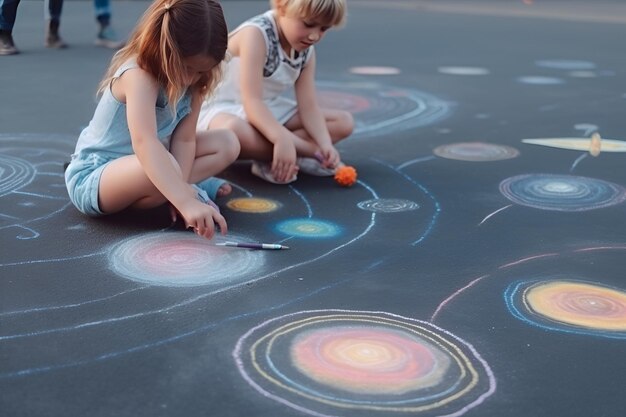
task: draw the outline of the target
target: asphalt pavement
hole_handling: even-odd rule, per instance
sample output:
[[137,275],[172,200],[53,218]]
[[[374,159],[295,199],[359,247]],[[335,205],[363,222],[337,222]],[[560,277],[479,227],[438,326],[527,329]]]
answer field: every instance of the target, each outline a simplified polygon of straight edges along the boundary
[[[233,194],[217,201],[229,224],[229,237],[206,241],[170,222],[165,209],[90,219],[77,212],[67,198],[62,172],[82,128],[89,122],[96,104],[96,88],[114,52],[94,45],[96,26],[91,1],[66,1],[60,30],[68,49],[45,49],[42,2],[22,0],[13,37],[22,54],[0,58],[0,415],[9,417],[60,416],[120,417],[125,416],[446,416],[621,417],[626,409],[626,283],[624,279],[626,242],[626,54],[626,5],[623,1],[509,0],[421,0],[350,1],[347,26],[329,32],[318,48],[318,92],[322,105],[352,111],[356,122],[354,134],[338,146],[344,161],[358,171],[358,183],[345,189],[329,178],[302,176],[290,186],[275,186],[250,175],[249,161],[239,161],[221,175],[233,184]],[[144,1],[113,1],[113,23],[120,36],[127,36],[148,3]],[[222,1],[229,28],[268,8],[266,1]],[[224,240],[288,244],[289,250],[273,251],[214,246]]]

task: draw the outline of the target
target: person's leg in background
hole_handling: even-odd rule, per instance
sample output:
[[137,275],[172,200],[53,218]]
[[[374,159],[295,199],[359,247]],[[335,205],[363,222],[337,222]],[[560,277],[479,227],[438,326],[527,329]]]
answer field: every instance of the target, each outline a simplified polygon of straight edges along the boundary
[[0,55],[11,55],[19,53],[18,49],[15,47],[12,36],[12,32],[16,17],[18,7],[20,0],[0,0]]
[[60,19],[62,11],[63,0],[44,0],[44,10],[47,28],[46,33],[45,46],[49,48],[65,48],[67,45],[60,36],[59,31]]
[[119,40],[115,32],[111,26],[111,11],[110,0],[94,0],[94,9],[99,28],[95,43],[97,45],[112,49],[119,49],[124,45],[124,41]]

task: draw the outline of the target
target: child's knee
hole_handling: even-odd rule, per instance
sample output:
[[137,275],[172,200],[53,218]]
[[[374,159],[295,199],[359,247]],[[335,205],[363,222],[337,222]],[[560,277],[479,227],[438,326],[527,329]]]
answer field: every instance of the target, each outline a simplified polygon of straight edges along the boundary
[[236,135],[231,131],[229,132],[228,149],[228,155],[230,160],[234,161],[239,157],[241,149],[241,145]]
[[237,136],[234,131],[225,129],[220,131],[222,146],[222,151],[224,158],[234,162],[238,157],[240,153],[241,147],[239,140]]
[[352,134],[354,129],[354,119],[351,113],[344,111],[340,111],[337,115],[335,132],[334,133],[334,139],[338,141],[339,140],[344,139]]
[[141,198],[131,205],[134,209],[138,209],[143,210],[155,208],[164,204],[169,201],[157,190],[154,194]]
[[232,130],[236,135],[239,141],[248,143],[254,139],[254,130],[250,124],[245,121],[241,120],[234,120],[233,123]]

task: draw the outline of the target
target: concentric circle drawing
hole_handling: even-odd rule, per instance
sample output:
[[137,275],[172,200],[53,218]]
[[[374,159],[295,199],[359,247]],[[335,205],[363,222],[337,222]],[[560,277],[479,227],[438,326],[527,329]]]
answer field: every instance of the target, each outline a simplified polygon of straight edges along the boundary
[[434,154],[442,158],[476,162],[484,162],[511,159],[519,156],[519,150],[509,146],[492,144],[480,142],[463,142],[443,145],[436,147],[433,151]]
[[374,212],[385,213],[390,213],[410,211],[419,209],[420,205],[410,200],[396,199],[386,199],[378,198],[360,202],[356,205],[361,209]]
[[340,235],[343,232],[341,227],[329,221],[307,218],[297,218],[284,221],[277,224],[276,229],[279,233],[295,237],[306,238],[329,238]]
[[[249,274],[263,266],[265,259],[264,251],[235,250],[225,247],[217,246],[213,243],[224,241],[224,237],[216,236],[211,242],[188,232],[181,233],[152,233],[127,239],[114,246],[110,253],[110,267],[116,274],[134,281],[156,285],[177,286],[236,284],[249,277]],[[239,241],[239,237],[229,234],[228,241]]]
[[404,89],[389,87],[373,83],[350,83],[318,82],[319,100],[322,107],[336,108],[348,111],[353,114],[355,121],[355,127],[352,137],[367,137],[393,133],[430,124],[445,117],[449,111],[449,104],[436,97],[416,90]]
[[505,300],[509,309],[514,316],[526,322],[549,329],[604,336],[612,338],[626,338],[626,291],[589,282],[560,280],[546,280],[544,281],[526,281],[512,284],[505,293]]
[[388,313],[336,310],[321,310],[300,312],[269,320],[252,329],[240,338],[233,353],[241,375],[261,394],[306,413],[318,416],[358,416],[367,411],[376,411],[378,415],[392,415],[420,413],[420,415],[460,415],[479,404],[495,390],[495,380],[489,367],[471,345],[448,332],[429,323]]
[[16,158],[9,155],[0,154],[0,196],[8,194],[30,183],[36,174],[36,169],[28,162],[19,158]]
[[602,208],[622,203],[626,198],[626,189],[617,184],[602,180],[577,176],[546,174],[527,174],[513,177],[503,180],[500,184],[500,192],[507,198],[513,202],[522,205],[545,210],[566,211],[576,212]]
[[249,213],[266,213],[274,211],[281,207],[280,203],[274,200],[264,198],[248,197],[244,197],[240,198],[236,198],[229,200],[226,204],[228,208],[235,211]]
[[[12,134],[0,134],[0,197],[2,201],[0,205],[0,234],[9,239],[27,240],[40,238],[40,228],[47,219],[61,212],[71,205],[65,186],[62,161],[70,157],[72,138],[56,135]],[[27,258],[31,254],[23,253]]]

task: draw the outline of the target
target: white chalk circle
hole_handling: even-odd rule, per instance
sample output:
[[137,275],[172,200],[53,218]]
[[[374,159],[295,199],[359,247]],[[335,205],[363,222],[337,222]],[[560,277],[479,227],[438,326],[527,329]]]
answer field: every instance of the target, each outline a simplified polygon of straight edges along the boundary
[[596,125],[588,123],[578,123],[580,124],[575,124],[574,127],[577,130],[582,130],[584,131],[586,135],[588,135],[596,131],[600,128]]
[[563,84],[565,81],[562,79],[556,77],[538,76],[522,76],[517,79],[518,82],[526,84],[535,85],[554,85]]
[[4,154],[0,154],[0,196],[3,196],[21,188],[31,183],[36,175],[36,169],[31,164],[31,163],[23,159]]
[[393,67],[379,66],[361,66],[357,67],[352,67],[349,71],[354,74],[363,75],[395,75],[401,72],[398,68]]
[[437,147],[433,150],[434,154],[442,158],[474,162],[483,162],[504,160],[519,157],[519,151],[513,147],[495,144],[479,142],[462,142],[460,143],[445,144]]
[[423,126],[439,121],[449,113],[450,109],[449,103],[429,94],[417,90],[403,89],[381,85],[376,83],[365,83],[327,82],[321,81],[316,84],[320,90],[318,98],[321,106],[349,111],[355,118],[355,127],[351,137],[378,137],[390,135],[396,132]]
[[416,210],[420,208],[419,204],[409,200],[397,199],[374,199],[360,202],[357,205],[360,209],[368,211],[384,213],[392,213]]
[[479,67],[466,67],[448,66],[443,67],[439,67],[438,72],[443,74],[454,75],[476,76],[485,75],[489,74],[491,72],[488,69]]
[[[161,232],[132,237],[114,246],[109,255],[110,267],[116,274],[131,280],[161,286],[203,286],[208,285],[229,287],[247,280],[264,265],[265,255],[263,251],[216,246],[215,243],[226,241],[222,236],[217,236],[209,241],[190,232],[165,233]],[[229,233],[228,241],[250,241]]]
[[581,70],[579,71],[571,71],[567,74],[571,77],[576,78],[596,78],[598,75],[593,71],[585,71]]
[[577,176],[548,174],[525,174],[505,179],[500,184],[500,193],[513,202],[525,206],[546,210],[573,212],[578,212],[602,208],[614,205],[620,204],[626,200],[626,190],[620,185],[597,179]]
[[596,65],[592,62],[580,60],[540,60],[535,62],[536,66],[547,68],[562,70],[591,70],[596,68]]

